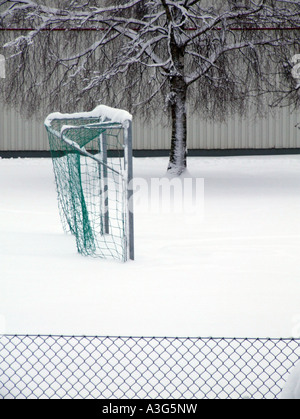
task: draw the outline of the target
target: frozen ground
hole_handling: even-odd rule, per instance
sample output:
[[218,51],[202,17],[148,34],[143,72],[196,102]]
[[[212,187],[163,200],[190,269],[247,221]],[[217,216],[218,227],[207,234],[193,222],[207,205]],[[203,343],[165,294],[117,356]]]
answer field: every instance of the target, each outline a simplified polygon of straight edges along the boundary
[[[183,214],[147,211],[146,205],[137,205],[135,216],[135,238],[136,260],[125,264],[82,257],[77,254],[74,238],[63,233],[58,213],[53,173],[50,159],[34,159],[0,160],[0,333],[33,334],[168,336],[235,337],[300,337],[300,156],[278,156],[274,157],[189,158],[189,174],[195,178],[205,178],[204,211]],[[147,179],[164,175],[167,162],[164,158],[134,159],[135,177]]]

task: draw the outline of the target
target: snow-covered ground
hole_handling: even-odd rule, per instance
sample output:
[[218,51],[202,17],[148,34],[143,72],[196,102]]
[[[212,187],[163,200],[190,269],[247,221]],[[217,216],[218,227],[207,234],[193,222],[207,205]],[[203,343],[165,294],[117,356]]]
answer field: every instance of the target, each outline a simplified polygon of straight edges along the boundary
[[[204,210],[186,212],[164,211],[160,214],[138,202],[135,213],[135,261],[126,263],[87,258],[77,254],[75,239],[63,233],[58,213],[51,159],[30,159],[0,160],[0,333],[19,334],[46,334],[132,336],[300,337],[300,156],[259,157],[189,158],[189,175],[204,180]],[[162,158],[134,159],[134,175],[140,179],[159,178],[165,174],[168,159]]]

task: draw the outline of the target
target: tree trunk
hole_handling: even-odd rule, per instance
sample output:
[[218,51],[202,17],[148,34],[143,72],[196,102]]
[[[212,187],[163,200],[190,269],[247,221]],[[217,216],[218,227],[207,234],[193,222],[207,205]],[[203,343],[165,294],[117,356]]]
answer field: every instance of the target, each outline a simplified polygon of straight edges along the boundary
[[187,87],[182,77],[174,77],[171,81],[171,91],[169,101],[171,109],[172,125],[171,147],[169,164],[167,172],[175,176],[180,176],[185,170],[187,166],[187,118],[186,107]]

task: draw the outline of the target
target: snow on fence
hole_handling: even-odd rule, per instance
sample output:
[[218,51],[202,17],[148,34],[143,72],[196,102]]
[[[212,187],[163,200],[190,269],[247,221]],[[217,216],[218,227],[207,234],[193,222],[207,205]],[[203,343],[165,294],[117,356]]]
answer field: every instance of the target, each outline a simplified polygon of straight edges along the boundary
[[243,398],[266,399],[276,399],[280,394],[290,371],[299,359],[300,353],[300,339],[257,339],[171,338],[40,336],[2,335],[0,339],[0,399],[20,398],[44,398],[147,399],[236,399]]

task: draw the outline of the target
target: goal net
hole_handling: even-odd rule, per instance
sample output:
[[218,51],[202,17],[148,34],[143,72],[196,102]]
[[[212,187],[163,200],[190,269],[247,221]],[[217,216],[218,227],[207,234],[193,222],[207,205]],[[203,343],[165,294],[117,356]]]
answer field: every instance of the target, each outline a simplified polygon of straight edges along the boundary
[[130,187],[132,176],[132,117],[128,112],[99,105],[94,111],[70,114],[52,113],[45,119],[45,125],[48,135],[57,189],[59,209],[64,230],[73,234],[76,238],[78,252],[84,255],[105,258],[111,258],[123,261],[134,258],[133,231],[132,192]]

